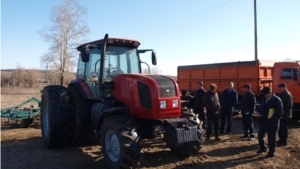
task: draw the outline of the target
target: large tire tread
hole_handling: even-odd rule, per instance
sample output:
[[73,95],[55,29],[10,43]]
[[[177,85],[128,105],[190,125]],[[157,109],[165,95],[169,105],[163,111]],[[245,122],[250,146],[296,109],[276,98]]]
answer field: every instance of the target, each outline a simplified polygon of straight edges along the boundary
[[[135,129],[131,123],[131,119],[130,119],[125,115],[118,115],[110,117],[109,117],[105,119],[101,126],[102,130],[100,132],[101,138],[102,152],[104,155],[106,159],[107,163],[109,167],[114,168],[129,169],[136,168],[139,166],[139,162],[141,159],[141,153],[140,155],[141,147],[139,141],[140,141],[140,137],[136,133]],[[106,127],[115,127],[115,130],[118,131],[119,137],[121,137],[122,147],[120,158],[118,164],[111,165],[110,163],[112,163],[108,158],[105,146],[105,132],[107,131]]]
[[84,99],[81,95],[78,89],[74,86],[69,86],[68,89],[68,93],[70,96],[70,104],[73,117],[74,125],[74,131],[71,140],[71,144],[81,146],[83,146],[90,142],[91,142],[92,139],[94,134],[94,130],[92,129],[91,116],[91,110],[92,104],[93,102],[87,99]]
[[[44,88],[42,96],[41,119],[41,125],[44,145],[48,148],[59,148],[64,146],[70,142],[73,124],[71,120],[71,115],[69,111],[68,97],[67,93],[66,88],[56,85],[51,85]],[[44,121],[43,116],[43,110],[44,102],[47,101],[49,114],[50,114],[49,121],[50,125],[49,129],[48,136],[45,136],[43,129],[43,125]]]

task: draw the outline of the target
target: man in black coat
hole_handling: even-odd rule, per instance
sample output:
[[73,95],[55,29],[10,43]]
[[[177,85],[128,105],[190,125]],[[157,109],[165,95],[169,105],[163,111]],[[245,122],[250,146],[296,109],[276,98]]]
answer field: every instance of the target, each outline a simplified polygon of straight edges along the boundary
[[203,87],[204,83],[202,82],[198,82],[198,89],[195,93],[194,95],[193,106],[193,112],[198,115],[200,121],[203,121],[203,126],[202,124],[203,129],[206,129],[207,122],[205,113],[204,112],[204,107],[202,103],[203,97],[206,92],[206,91]]
[[216,89],[217,88],[215,84],[211,84],[210,86],[210,90],[204,94],[203,101],[202,105],[206,108],[207,112],[206,114],[207,116],[207,140],[209,140],[212,132],[212,124],[214,124],[215,138],[216,141],[222,140],[219,137],[219,116],[220,104],[218,96],[218,92],[217,94]]
[[187,90],[183,89],[181,92],[181,99],[182,103],[181,104],[182,108],[185,107],[188,109],[191,109],[193,104],[193,98],[194,100],[193,96],[189,95]]
[[277,146],[285,146],[287,145],[288,131],[288,124],[289,120],[292,116],[292,110],[293,102],[292,100],[293,98],[290,92],[288,91],[285,83],[278,85],[280,93],[278,96],[281,98],[283,104],[283,108],[284,112],[282,117],[280,120],[280,124],[278,133],[279,135],[279,141],[277,141]]
[[[240,137],[243,138],[247,138],[251,141],[255,140],[254,137],[254,131],[253,126],[252,115],[254,112],[256,104],[256,98],[254,94],[252,93],[250,84],[247,84],[243,86],[244,91],[244,95],[242,96],[241,105],[241,110],[243,122],[244,130],[244,136]],[[250,139],[249,137],[250,135]]]
[[233,89],[234,85],[232,82],[229,82],[228,84],[228,88],[226,89],[222,92],[221,103],[222,111],[220,112],[221,117],[221,121],[220,134],[224,134],[225,118],[227,119],[227,127],[226,134],[229,134],[231,131],[232,119],[232,115],[234,110],[234,106],[235,106],[238,100],[238,96],[237,92]]
[[258,135],[259,144],[261,149],[256,152],[258,153],[262,153],[266,151],[267,147],[266,147],[264,138],[267,132],[268,138],[269,152],[267,156],[268,157],[274,157],[275,155],[276,135],[276,131],[278,130],[279,126],[279,119],[282,117],[283,113],[283,107],[281,99],[273,94],[271,88],[269,87],[264,87],[262,91],[261,92],[264,96],[265,97],[262,101],[260,109],[260,112],[256,115],[261,118],[260,119]]

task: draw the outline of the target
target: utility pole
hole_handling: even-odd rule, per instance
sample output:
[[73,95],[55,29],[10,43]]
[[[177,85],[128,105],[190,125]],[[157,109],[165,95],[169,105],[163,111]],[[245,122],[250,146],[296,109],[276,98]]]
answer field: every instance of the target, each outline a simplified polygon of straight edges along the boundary
[[254,39],[255,43],[254,41],[255,45],[254,43],[255,47],[255,61],[259,60],[258,59],[257,50],[257,22],[256,7],[256,0],[254,0],[254,35],[255,41]]

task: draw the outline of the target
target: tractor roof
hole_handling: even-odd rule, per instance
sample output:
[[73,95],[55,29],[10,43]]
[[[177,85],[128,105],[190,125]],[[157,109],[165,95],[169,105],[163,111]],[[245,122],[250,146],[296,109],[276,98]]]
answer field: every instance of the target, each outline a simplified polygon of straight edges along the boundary
[[[108,45],[119,45],[123,46],[121,45],[127,46],[131,44],[132,44],[132,46],[138,47],[140,44],[140,42],[136,40],[129,39],[119,38],[108,38]],[[89,44],[99,45],[103,43],[103,39],[99,39],[101,40],[97,40],[82,44],[77,47],[77,49],[81,49],[80,48],[85,46]]]

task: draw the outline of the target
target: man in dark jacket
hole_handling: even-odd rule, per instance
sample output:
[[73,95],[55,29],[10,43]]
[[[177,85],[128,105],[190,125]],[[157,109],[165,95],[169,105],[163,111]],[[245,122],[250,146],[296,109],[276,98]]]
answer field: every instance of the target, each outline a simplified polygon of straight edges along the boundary
[[227,127],[226,134],[229,134],[231,131],[232,119],[232,115],[234,110],[234,106],[235,106],[238,100],[238,96],[237,92],[233,89],[234,85],[232,82],[229,82],[228,84],[228,88],[223,91],[221,99],[221,104],[222,110],[220,113],[221,117],[221,121],[220,134],[224,134],[225,118],[227,119]]
[[203,104],[207,111],[207,114],[206,112],[208,122],[207,125],[207,138],[209,141],[212,131],[212,123],[214,123],[215,139],[216,141],[220,140],[219,135],[219,117],[218,113],[220,109],[220,104],[217,92],[216,93],[216,88],[217,88],[215,84],[211,84],[210,87],[210,91],[209,91],[204,94],[203,101],[202,105]]
[[202,103],[203,97],[206,92],[206,91],[203,87],[204,83],[202,82],[198,82],[198,89],[195,93],[194,95],[193,106],[193,112],[198,115],[200,121],[203,121],[203,126],[202,124],[203,129],[206,129],[207,122],[205,113],[204,112],[204,107]]
[[267,132],[268,138],[269,152],[267,156],[268,157],[274,157],[275,155],[276,134],[277,129],[278,131],[279,125],[279,120],[283,114],[283,107],[281,99],[273,94],[271,88],[269,87],[264,87],[262,91],[261,92],[264,96],[265,98],[263,99],[261,104],[260,111],[257,115],[260,119],[258,135],[259,144],[261,149],[257,151],[257,153],[261,153],[266,151],[267,148],[265,144],[264,138]]
[[193,104],[193,98],[194,100],[193,96],[189,95],[187,90],[183,89],[181,92],[181,99],[182,103],[181,105],[182,107],[186,107],[187,109],[191,109]]
[[[244,130],[244,136],[240,137],[243,138],[247,138],[251,141],[255,140],[254,137],[254,131],[253,126],[252,115],[255,109],[256,103],[256,98],[254,94],[252,93],[250,84],[247,84],[243,86],[244,91],[244,95],[242,96],[241,105],[241,110],[243,122]],[[250,135],[250,139],[249,137]]]
[[285,146],[287,145],[288,131],[288,124],[289,120],[292,116],[292,110],[293,102],[292,100],[293,98],[290,92],[288,91],[285,83],[278,85],[280,93],[278,96],[281,98],[283,104],[283,108],[284,112],[282,117],[280,120],[280,124],[278,133],[279,135],[279,141],[277,141],[277,145],[280,146]]

